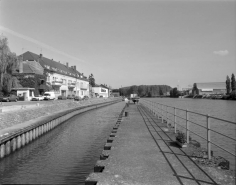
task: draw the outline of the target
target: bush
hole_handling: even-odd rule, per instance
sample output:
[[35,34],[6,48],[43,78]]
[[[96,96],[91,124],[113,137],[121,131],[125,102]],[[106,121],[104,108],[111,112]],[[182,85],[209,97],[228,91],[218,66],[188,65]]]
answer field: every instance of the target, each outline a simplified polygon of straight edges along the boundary
[[187,139],[185,133],[182,132],[178,132],[178,135],[176,136],[176,140],[180,142],[181,143],[186,143],[187,141]]
[[[182,132],[178,132],[177,137],[176,135],[176,140],[180,142],[181,143],[187,143],[187,138],[186,134]],[[189,135],[189,141],[193,140],[192,139]]]
[[230,94],[230,98],[234,100],[236,100],[236,90],[232,91]]

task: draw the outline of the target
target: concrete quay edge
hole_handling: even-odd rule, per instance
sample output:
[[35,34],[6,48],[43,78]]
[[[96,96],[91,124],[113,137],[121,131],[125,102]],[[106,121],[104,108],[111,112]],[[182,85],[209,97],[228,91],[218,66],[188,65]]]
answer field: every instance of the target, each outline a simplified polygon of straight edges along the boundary
[[32,120],[27,121],[27,122],[15,125],[4,129],[0,130],[0,144],[4,143],[5,142],[10,139],[11,139],[17,135],[21,134],[30,130],[41,125],[42,125],[55,119],[63,116],[69,113],[79,110],[84,110],[81,112],[89,111],[84,109],[86,108],[90,108],[89,110],[93,109],[94,108],[98,108],[110,104],[116,103],[122,100],[116,100],[114,101],[106,102],[93,104],[89,105],[86,105],[70,109],[57,112],[50,115],[43,116]]
[[4,158],[5,157],[33,141],[42,135],[48,132],[56,127],[60,124],[74,116],[87,111],[105,106],[117,103],[121,101],[121,99],[117,99],[112,101],[87,105],[82,106],[66,110],[51,114],[52,115],[40,117],[36,119],[28,121],[27,122],[3,129],[0,132],[1,136],[0,141],[0,159]]

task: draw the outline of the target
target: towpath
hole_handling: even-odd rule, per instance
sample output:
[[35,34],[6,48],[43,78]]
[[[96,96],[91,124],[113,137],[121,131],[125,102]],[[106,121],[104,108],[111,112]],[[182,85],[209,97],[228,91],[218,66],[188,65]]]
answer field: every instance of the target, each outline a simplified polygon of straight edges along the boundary
[[171,131],[165,132],[166,125],[159,119],[148,111],[148,110],[140,105],[132,104],[124,110],[128,112],[128,117],[123,117],[121,124],[117,123],[118,129],[111,146],[111,150],[104,150],[104,154],[109,155],[107,159],[98,161],[95,167],[99,167],[104,168],[102,172],[95,172],[90,174],[86,180],[86,184],[109,185],[111,184],[116,185],[174,185],[184,184],[188,185],[203,184],[235,184],[235,177],[227,175],[223,170],[211,167],[201,166],[195,162],[185,149],[180,148],[175,144],[174,140],[175,134]]

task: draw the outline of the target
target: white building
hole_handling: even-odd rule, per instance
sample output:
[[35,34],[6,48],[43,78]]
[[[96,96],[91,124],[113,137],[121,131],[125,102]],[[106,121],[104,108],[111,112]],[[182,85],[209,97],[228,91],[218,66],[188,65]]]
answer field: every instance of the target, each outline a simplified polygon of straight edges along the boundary
[[43,56],[42,54],[38,55],[28,51],[26,53],[22,54],[24,63],[25,62],[34,61],[39,63],[44,69],[44,73],[47,77],[47,85],[50,85],[55,93],[56,97],[60,95],[68,96],[69,95],[73,95],[82,97],[87,96],[89,96],[89,82],[87,78],[81,73],[76,70],[76,66],[73,66],[69,67],[68,63],[65,65],[59,62],[54,61],[44,57]]
[[95,94],[95,96],[109,97],[110,96],[110,92],[109,88],[103,85],[97,85],[96,83],[95,87],[92,87],[93,90]]

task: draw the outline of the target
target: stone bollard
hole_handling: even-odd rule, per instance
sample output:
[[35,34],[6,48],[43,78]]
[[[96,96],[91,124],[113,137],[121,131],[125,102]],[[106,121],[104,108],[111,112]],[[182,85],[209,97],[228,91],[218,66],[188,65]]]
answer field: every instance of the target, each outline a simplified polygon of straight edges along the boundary
[[128,117],[128,112],[125,112],[125,117]]

